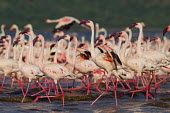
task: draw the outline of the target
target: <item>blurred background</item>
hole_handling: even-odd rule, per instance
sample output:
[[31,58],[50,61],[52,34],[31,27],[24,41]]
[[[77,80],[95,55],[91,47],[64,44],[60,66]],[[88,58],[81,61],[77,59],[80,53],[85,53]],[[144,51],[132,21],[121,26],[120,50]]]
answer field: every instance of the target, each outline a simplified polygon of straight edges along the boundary
[[[103,27],[111,31],[118,30],[122,30],[126,27],[133,23],[140,22],[144,22],[146,25],[146,30],[162,31],[169,24],[170,16],[170,9],[169,11],[170,1],[168,0],[0,0],[0,24],[5,24],[10,27],[13,24],[17,24],[21,30],[23,26],[30,23],[33,25],[34,31],[51,31],[57,23],[48,24],[43,21],[48,18],[51,19],[56,19],[60,18],[64,16],[72,16],[80,20],[89,19],[95,23],[99,23],[100,27]],[[76,30],[85,30],[77,25],[76,25],[71,29]]]

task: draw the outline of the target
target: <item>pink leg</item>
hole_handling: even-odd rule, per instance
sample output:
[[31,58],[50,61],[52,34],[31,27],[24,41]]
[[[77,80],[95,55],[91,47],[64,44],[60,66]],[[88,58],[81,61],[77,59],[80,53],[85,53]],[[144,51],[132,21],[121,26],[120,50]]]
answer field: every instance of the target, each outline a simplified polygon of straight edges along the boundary
[[64,107],[64,92],[59,82],[59,86],[62,93],[62,104]]
[[30,83],[28,83],[26,91],[23,98],[21,102],[23,103],[23,102],[25,98],[28,93],[28,91]]
[[116,105],[117,108],[118,106],[117,93],[116,94],[118,81],[116,81],[116,83],[114,85],[114,94]]
[[91,106],[102,96],[109,90],[108,81],[107,79],[109,78],[106,78],[106,88],[104,92],[102,93],[100,94],[102,95],[100,95],[90,104]]
[[3,78],[2,84],[0,88],[0,90],[3,89],[6,77],[5,75]]

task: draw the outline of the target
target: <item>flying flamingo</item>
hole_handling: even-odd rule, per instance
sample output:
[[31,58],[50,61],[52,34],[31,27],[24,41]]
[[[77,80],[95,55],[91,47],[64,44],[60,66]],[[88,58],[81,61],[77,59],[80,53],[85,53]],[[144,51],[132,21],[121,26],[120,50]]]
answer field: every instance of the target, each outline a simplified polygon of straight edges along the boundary
[[[79,24],[81,22],[79,20],[73,17],[67,16],[65,16],[59,19],[54,20],[46,19],[45,22],[48,23],[53,23],[58,22],[57,26],[56,24],[54,31],[53,29],[53,33],[57,32],[58,31],[62,31],[69,30],[71,26],[75,24]],[[85,27],[86,29],[90,29],[86,26],[82,25],[82,27]]]

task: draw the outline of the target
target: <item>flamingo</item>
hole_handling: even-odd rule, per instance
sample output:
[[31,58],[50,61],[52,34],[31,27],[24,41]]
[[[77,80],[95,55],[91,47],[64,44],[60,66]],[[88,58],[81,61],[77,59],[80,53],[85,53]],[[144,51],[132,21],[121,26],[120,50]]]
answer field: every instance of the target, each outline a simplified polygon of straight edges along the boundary
[[[57,51],[56,51],[54,59],[54,62],[53,63],[49,63],[43,64],[42,58],[43,56],[41,55],[39,62],[40,64],[39,65],[44,73],[45,73],[46,76],[53,79],[55,84],[54,88],[56,93],[57,86],[58,84],[62,92],[62,104],[64,107],[64,92],[60,84],[61,83],[58,83],[59,80],[64,78],[67,79],[75,79],[75,78],[74,74],[69,71],[66,67],[57,63],[56,64],[57,56]],[[46,98],[53,97],[57,97],[60,95],[56,94],[53,96],[37,96],[35,100],[33,101],[35,102],[40,98]],[[37,36],[40,38],[41,38],[42,42],[43,43],[44,43],[44,39],[42,35]]]
[[147,51],[142,53],[141,48],[141,44],[143,29],[143,27],[141,23],[134,23],[128,28],[133,28],[134,27],[139,28],[139,33],[137,45],[137,55],[140,57],[142,57],[149,60],[153,61],[153,62],[158,64],[159,63],[161,65],[168,65],[169,63],[169,58],[163,53],[159,51]]
[[9,55],[11,46],[11,36],[10,35],[6,35],[6,36],[1,37],[1,39],[5,39],[9,41],[8,44],[8,46],[6,50],[5,57],[6,58],[1,58],[0,61],[1,62],[0,67],[1,75],[3,71],[4,75],[4,79],[3,77],[2,87],[1,85],[0,89],[2,89],[5,81],[6,76],[11,74],[14,73],[18,72],[19,71],[17,61],[12,59],[9,59]]
[[[84,20],[83,22],[82,20],[80,24],[85,24],[89,26],[90,26],[91,30],[91,43],[90,47],[91,55],[92,59],[97,65],[98,66],[103,69],[107,72],[107,76],[110,77],[110,74],[111,76],[113,70],[121,69],[122,68],[122,64],[117,54],[115,54],[113,50],[110,51],[109,49],[111,48],[106,47],[107,53],[103,53],[97,54],[94,52],[94,25],[92,21],[90,20]],[[109,87],[108,86],[108,81],[106,78],[106,90],[90,105],[92,105],[104,94],[108,91]],[[116,93],[117,81],[114,88],[114,90],[116,103],[116,107],[118,105],[117,100]]]
[[[78,24],[81,22],[77,19],[73,17],[67,16],[65,16],[59,19],[54,20],[48,19],[45,20],[46,23],[52,23],[57,22],[59,23],[56,25],[54,30],[53,31],[54,34],[56,31],[62,31],[69,30],[71,26],[75,24],[75,23]],[[90,29],[86,26],[82,25],[82,27],[84,27],[88,29]]]
[[[27,86],[27,88],[23,98],[21,102],[24,102],[24,100],[28,92],[29,86],[31,81],[34,80],[38,80],[38,78],[43,77],[44,77],[44,73],[42,72],[38,66],[31,64],[30,63],[32,62],[26,63],[24,63],[22,62],[23,54],[25,48],[25,44],[23,39],[18,39],[18,40],[14,42],[14,45],[18,44],[20,42],[22,45],[22,49],[19,59],[19,63],[18,61],[19,68],[23,76],[23,77],[28,78],[28,82],[29,82]],[[23,31],[19,34],[25,34],[30,36],[30,30],[26,31]],[[29,51],[32,51],[31,50],[31,44],[30,42]],[[30,61],[31,57],[30,56],[28,60]],[[28,52],[30,53],[32,52],[30,52]]]
[[[89,76],[88,76],[92,71],[99,70],[99,67],[92,61],[87,58],[87,56],[82,55],[84,54],[78,54],[80,55],[76,56],[76,51],[78,43],[77,37],[71,37],[71,39],[69,35],[66,35],[60,38],[70,39],[68,46],[67,53],[66,51],[66,56],[67,62],[71,65],[78,71],[81,73],[83,73],[82,76],[85,75],[87,80],[88,85],[87,87],[88,91],[87,89],[87,96],[90,92],[90,89]],[[73,53],[73,58],[70,58],[70,51],[71,43],[72,39],[74,41],[75,45]],[[81,89],[79,88],[73,88],[69,90],[76,89]],[[80,75],[81,74],[78,74],[78,78]],[[83,56],[85,57],[82,57]]]

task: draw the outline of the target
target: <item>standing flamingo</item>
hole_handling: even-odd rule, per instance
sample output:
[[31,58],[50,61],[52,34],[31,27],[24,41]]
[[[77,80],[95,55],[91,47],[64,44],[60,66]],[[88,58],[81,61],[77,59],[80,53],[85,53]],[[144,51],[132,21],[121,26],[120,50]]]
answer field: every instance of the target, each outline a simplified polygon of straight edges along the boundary
[[[46,76],[53,79],[55,84],[54,88],[56,93],[57,91],[57,86],[58,84],[62,92],[62,105],[64,105],[64,92],[60,84],[61,83],[58,83],[59,80],[64,78],[69,79],[75,79],[75,78],[74,74],[69,71],[65,66],[61,65],[56,62],[57,58],[57,50],[55,53],[54,62],[52,63],[48,63],[44,64],[43,61],[42,55],[41,56],[39,60],[39,65],[44,73],[45,73]],[[40,98],[58,97],[59,96],[57,92],[54,96],[37,96],[35,100],[34,101],[34,102],[38,100]],[[42,42],[43,45],[44,42],[44,37],[42,35],[38,35],[38,38],[41,38]],[[40,53],[42,54],[43,54],[44,53]]]
[[[29,86],[31,81],[34,80],[39,80],[37,79],[44,76],[44,73],[41,72],[39,67],[35,65],[31,64],[30,63],[32,62],[27,63],[27,64],[23,62],[22,63],[23,53],[25,48],[25,44],[23,39],[18,39],[14,44],[14,45],[20,42],[21,44],[22,42],[22,49],[19,59],[19,68],[21,72],[23,75],[23,77],[28,78],[28,82],[29,82],[27,86],[27,88],[23,98],[21,102],[24,102],[24,100],[28,92]],[[24,31],[19,34],[24,34],[29,35],[30,31],[28,30],[29,31]],[[29,51],[32,51],[31,50],[31,44],[30,42]],[[30,61],[31,57],[30,56],[28,60]],[[31,52],[30,52],[29,52],[30,55]]]
[[12,59],[9,59],[11,46],[11,36],[10,35],[6,35],[6,36],[1,37],[1,39],[5,39],[9,41],[8,43],[8,47],[6,49],[5,58],[1,58],[0,61],[1,62],[0,65],[0,69],[4,74],[4,76],[1,88],[0,89],[2,89],[5,81],[6,76],[11,74],[14,73],[18,72],[19,71],[17,61]]
[[[110,77],[110,74],[111,76],[113,70],[120,69],[122,68],[122,64],[118,56],[117,57],[117,53],[116,55],[112,49],[111,51],[107,48],[105,49],[109,52],[105,53],[96,54],[94,51],[94,25],[92,21],[88,20],[84,20],[83,22],[82,20],[80,24],[85,24],[89,26],[90,26],[91,30],[91,43],[90,48],[92,60],[101,68],[105,70],[107,72],[107,76]],[[106,90],[90,105],[92,105],[104,94],[108,91],[109,87],[108,86],[108,81],[106,78]],[[116,94],[117,81],[114,88],[114,90],[116,103],[116,107],[118,104]]]

